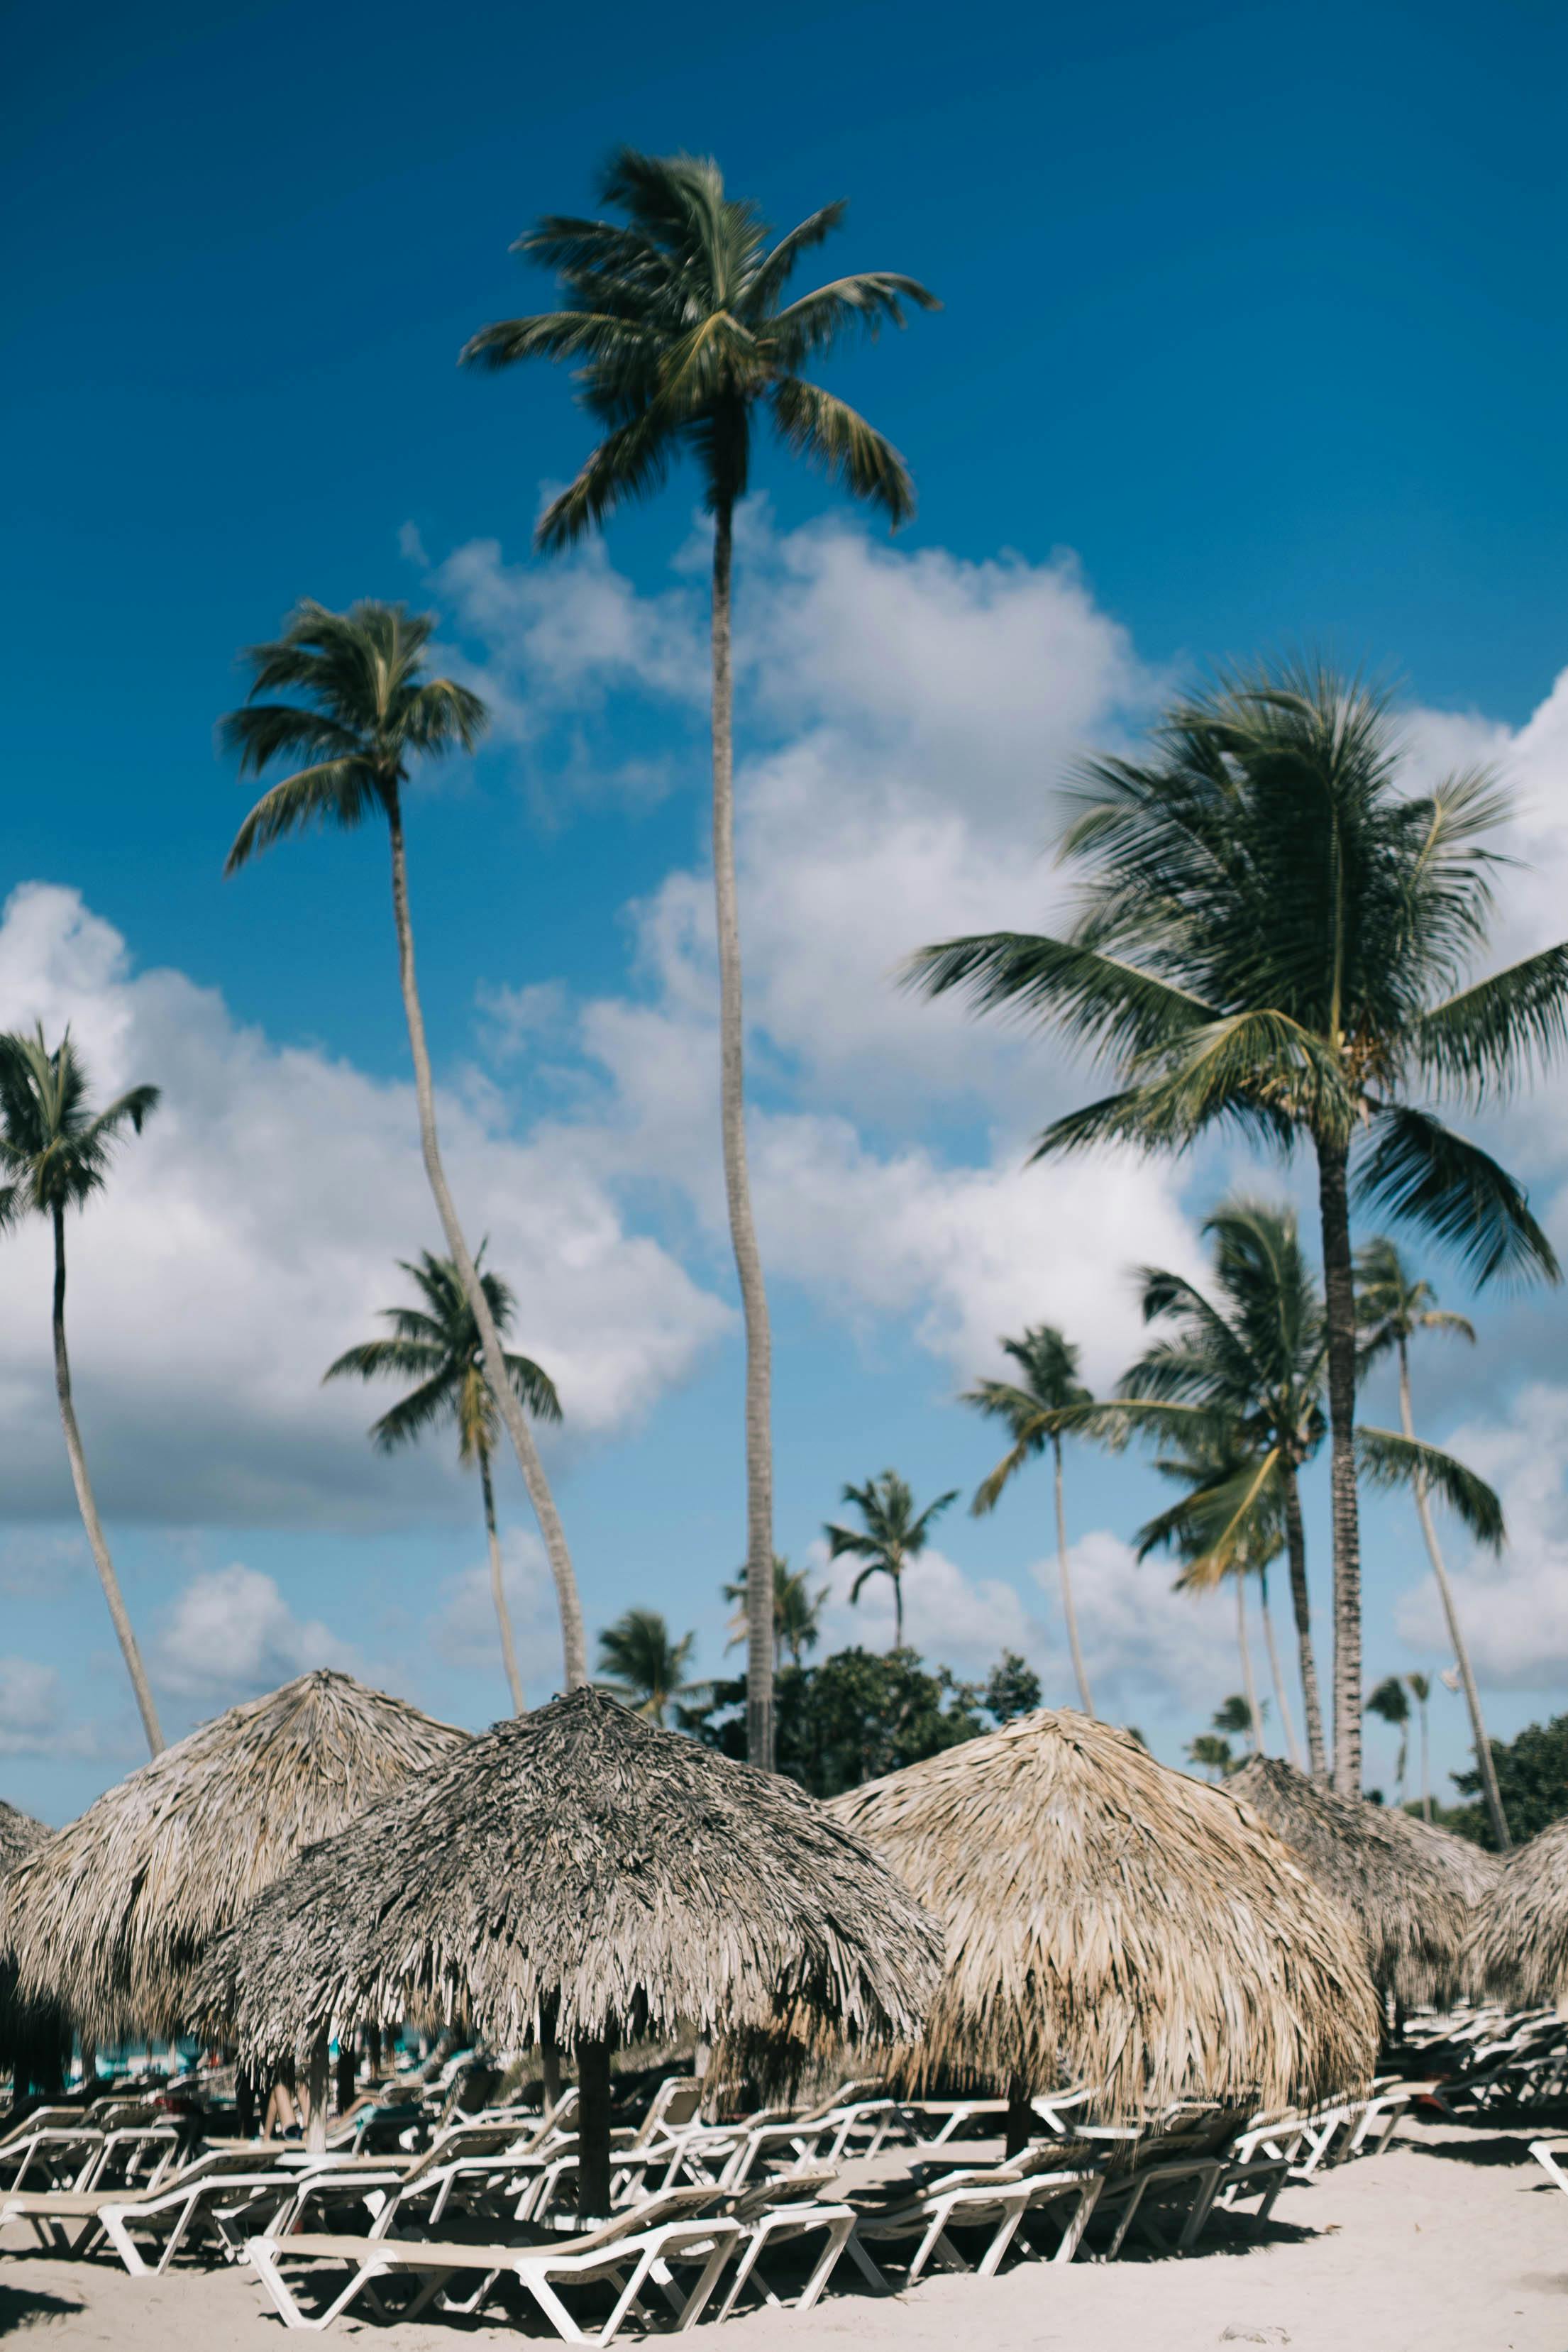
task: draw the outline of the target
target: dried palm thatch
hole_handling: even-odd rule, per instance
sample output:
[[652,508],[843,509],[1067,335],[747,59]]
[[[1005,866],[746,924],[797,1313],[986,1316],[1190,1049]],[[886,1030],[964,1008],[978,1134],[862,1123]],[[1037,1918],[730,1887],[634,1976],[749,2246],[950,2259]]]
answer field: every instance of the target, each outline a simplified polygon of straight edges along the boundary
[[302,1849],[337,1832],[412,1774],[465,1744],[467,1735],[338,1672],[312,1672],[210,1721],[134,1772],[22,1862],[0,1888],[0,1940],[14,1951],[24,1996],[58,1999],[86,2037],[109,2042],[129,2032],[174,2032],[192,2023],[186,1994],[192,1967],[208,1943],[296,1861]]
[[706,2033],[725,2023],[760,2024],[795,2005],[837,2019],[851,2037],[910,2033],[917,2025],[941,1968],[941,1933],[874,1853],[793,1784],[724,1759],[688,1738],[657,1728],[599,1691],[580,1687],[529,1716],[499,1724],[311,1854],[211,1949],[200,1985],[212,2011],[233,2019],[246,2057],[276,2062],[354,2023],[410,2011],[468,2022],[497,2048],[519,2048],[546,2032],[578,2044],[667,2031],[679,2020]]
[[1521,2006],[1568,2006],[1568,1819],[1553,1823],[1500,1860],[1494,1885],[1476,1907],[1468,1954],[1477,1990]]
[[1351,1925],[1295,1864],[1279,1841],[1226,1793],[1158,1763],[1134,1738],[1078,1713],[1044,1710],[832,1801],[829,1810],[877,1847],[947,1929],[946,1973],[921,2037],[896,2053],[896,2074],[912,2093],[940,2079],[1019,2095],[1078,2078],[1101,2084],[1104,2105],[1125,2114],[1180,2095],[1257,2099],[1268,2105],[1343,2092],[1369,2077],[1377,2048],[1376,2000]]
[[1396,1811],[1387,1817],[1396,1825],[1402,1824],[1415,1834],[1424,1850],[1436,1854],[1451,1873],[1465,1900],[1472,1908],[1483,1903],[1496,1886],[1503,1866],[1503,1858],[1489,1849],[1479,1846],[1474,1841],[1424,1820],[1417,1815]]
[[[53,2004],[22,2000],[17,1995],[15,1966],[8,1953],[0,1948],[0,2073],[10,2073],[17,2091],[28,2079],[57,2081],[63,2061],[69,2052],[70,2037],[64,2017]],[[49,1837],[46,1825],[0,1800],[0,1880]]]
[[1268,1820],[1314,1880],[1347,1907],[1360,1930],[1373,1979],[1382,1992],[1406,2007],[1449,2000],[1468,1988],[1464,1955],[1471,1906],[1461,1871],[1426,1827],[1360,1798],[1348,1798],[1279,1759],[1256,1757],[1234,1776],[1227,1786]]

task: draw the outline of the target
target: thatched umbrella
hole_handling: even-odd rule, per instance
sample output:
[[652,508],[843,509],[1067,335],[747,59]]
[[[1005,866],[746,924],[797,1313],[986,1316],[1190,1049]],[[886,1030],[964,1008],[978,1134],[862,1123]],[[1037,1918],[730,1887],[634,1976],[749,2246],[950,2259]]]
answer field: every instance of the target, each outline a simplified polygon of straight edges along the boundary
[[1475,1910],[1495,1889],[1503,1867],[1503,1856],[1436,1823],[1429,1823],[1417,1815],[1396,1811],[1387,1818],[1415,1835],[1424,1850],[1435,1853],[1451,1873],[1466,1902]]
[[1363,1799],[1346,1797],[1279,1759],[1256,1756],[1227,1784],[1271,1824],[1312,1877],[1348,1909],[1361,1932],[1371,1973],[1378,1989],[1402,2007],[1451,2000],[1466,1988],[1465,1945],[1470,1923],[1470,1901],[1464,1874],[1431,1829]]
[[1351,2089],[1370,2075],[1377,2043],[1376,2001],[1350,1923],[1297,1866],[1279,1841],[1225,1792],[1158,1763],[1133,1738],[1077,1712],[1044,1710],[832,1801],[829,1810],[876,1846],[947,1929],[946,1974],[921,2039],[898,2054],[897,2073],[912,2092],[941,2079],[1005,2091],[1010,2101],[1009,2139],[1019,2136],[1029,2095],[1077,2077],[1100,2085],[1105,2105],[1124,2114],[1184,2095],[1278,2105]]
[[580,2210],[605,2211],[608,2196],[609,2053],[613,2041],[673,2029],[762,2028],[787,2011],[833,2018],[849,2038],[905,2036],[915,2029],[940,1970],[941,1933],[874,1853],[793,1783],[727,1759],[689,1738],[655,1727],[599,1691],[581,1687],[529,1716],[500,1724],[313,1853],[212,1949],[202,1984],[216,2012],[233,2016],[246,2054],[271,2063],[366,2021],[405,2011],[465,2020],[500,2049],[551,2037],[576,2045],[581,2109]]
[[[15,2095],[20,2095],[26,2080],[48,2077],[51,2087],[57,2083],[71,2042],[62,2013],[53,2004],[22,2000],[17,1994],[15,1965],[8,1952],[0,1947],[0,2070],[12,2072]],[[0,1800],[0,1881],[50,1835],[45,1824]]]
[[340,1673],[321,1670],[216,1717],[141,1768],[22,1861],[0,1888],[0,1941],[16,1954],[23,1995],[58,2000],[86,2039],[109,2042],[132,2031],[174,2034],[195,2022],[187,2002],[191,1970],[209,1941],[294,1864],[303,1848],[340,1830],[415,1772],[464,1745],[467,1735]]
[[1500,1860],[1493,1885],[1477,1905],[1467,1954],[1478,1990],[1523,2007],[1546,2006],[1568,2007],[1568,1819],[1553,1823]]

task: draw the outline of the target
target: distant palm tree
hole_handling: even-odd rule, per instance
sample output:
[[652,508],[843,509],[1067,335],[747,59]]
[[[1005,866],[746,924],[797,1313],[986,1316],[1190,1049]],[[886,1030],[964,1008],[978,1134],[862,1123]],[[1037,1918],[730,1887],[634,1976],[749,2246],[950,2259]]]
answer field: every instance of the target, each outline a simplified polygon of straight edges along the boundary
[[1216,1782],[1236,1769],[1237,1759],[1227,1738],[1213,1732],[1199,1733],[1187,1746],[1185,1752],[1192,1762]]
[[993,1511],[1008,1482],[1029,1458],[1049,1446],[1053,1454],[1057,1544],[1065,1625],[1082,1711],[1093,1717],[1095,1711],[1079,1634],[1070,1573],[1066,1526],[1061,1431],[1043,1427],[1039,1414],[1091,1403],[1093,1394],[1077,1380],[1079,1352],[1055,1326],[1028,1327],[1020,1339],[1003,1339],[1001,1346],[1019,1367],[1021,1377],[1017,1383],[983,1380],[961,1400],[1007,1424],[1014,1440],[1012,1447],[977,1490],[971,1507],[975,1517]]
[[[820,1612],[829,1592],[826,1585],[812,1591],[806,1569],[792,1570],[785,1557],[775,1554],[773,1563],[773,1617],[775,1643],[788,1651],[793,1664],[799,1668],[804,1653],[816,1647],[820,1635]],[[739,1604],[737,1615],[732,1619],[727,1648],[732,1649],[749,1641],[749,1622],[745,1607],[747,1570],[743,1565],[734,1580],[722,1586],[722,1596],[730,1604]]]
[[[1474,1327],[1462,1316],[1439,1308],[1434,1286],[1411,1272],[1391,1238],[1378,1235],[1362,1247],[1356,1257],[1357,1307],[1361,1339],[1360,1360],[1363,1370],[1385,1353],[1394,1353],[1397,1360],[1402,1432],[1414,1444],[1415,1433],[1409,1366],[1409,1341],[1419,1331],[1436,1332],[1475,1342]],[[1412,1484],[1417,1516],[1437,1586],[1469,1713],[1475,1753],[1495,1845],[1500,1853],[1510,1850],[1510,1837],[1474,1673],[1431,1513],[1426,1475],[1418,1474]]]
[[1427,1107],[1446,1096],[1476,1100],[1503,1087],[1568,1038],[1568,946],[1559,944],[1469,985],[1465,975],[1490,930],[1491,835],[1509,814],[1510,798],[1484,775],[1457,775],[1426,793],[1407,788],[1395,716],[1384,697],[1321,666],[1294,665],[1235,675],[1166,712],[1144,757],[1092,762],[1063,846],[1087,875],[1079,919],[1065,937],[994,933],[938,942],[914,958],[910,978],[929,995],[961,989],[980,1007],[1047,1018],[1115,1066],[1116,1091],[1053,1122],[1036,1156],[1119,1141],[1178,1151],[1221,1125],[1281,1148],[1310,1143],[1317,1162],[1325,1288],[1334,1579],[1334,1775],[1346,1795],[1362,1788],[1362,1609],[1355,1427],[1356,1325],[1351,1227],[1352,1154],[1357,1199],[1379,1202],[1457,1250],[1479,1281],[1501,1273],[1559,1279],[1557,1261],[1516,1180]]
[[796,263],[843,222],[841,201],[816,212],[773,246],[753,204],[729,196],[716,162],[686,154],[659,158],[623,147],[602,175],[600,201],[625,213],[625,221],[548,216],[514,248],[557,273],[570,307],[485,327],[466,346],[462,360],[499,370],[533,357],[580,362],[581,403],[603,434],[574,481],[548,506],[536,529],[540,547],[560,550],[603,525],[616,509],[660,488],[679,455],[695,458],[714,526],[711,583],[713,853],[721,1000],[721,1129],[728,1210],[745,1322],[749,1587],[748,1755],[767,1769],[773,1764],[773,1623],[767,1589],[773,1549],[770,1324],[751,1200],[743,1118],[743,1014],[733,839],[731,613],[733,512],[748,488],[753,429],[764,411],[780,440],[897,525],[913,512],[913,486],[900,455],[860,415],[798,373],[850,331],[903,323],[903,303],[939,307],[913,278],[883,271],[842,277],[785,304],[780,299]]
[[104,1188],[111,1150],[128,1127],[137,1133],[161,1097],[157,1086],[138,1085],[96,1114],[89,1106],[86,1073],[68,1031],[53,1053],[47,1048],[41,1025],[32,1037],[13,1034],[0,1036],[0,1229],[25,1213],[39,1213],[51,1223],[54,1250],[52,1328],[57,1392],[76,1496],[106,1601],[129,1674],[151,1755],[157,1755],[164,1745],[156,1707],[99,1515],[74,1406],[65,1321],[67,1271],[65,1216]]
[[[1142,1562],[1156,1549],[1171,1549],[1185,1563],[1174,1589],[1205,1592],[1228,1576],[1236,1592],[1238,1650],[1244,1682],[1246,1721],[1215,1724],[1215,1729],[1249,1731],[1254,1750],[1261,1748],[1262,1712],[1258,1703],[1247,1623],[1246,1590],[1249,1576],[1258,1576],[1267,1650],[1284,1735],[1293,1763],[1300,1764],[1269,1611],[1267,1577],[1268,1564],[1286,1546],[1278,1495],[1259,1486],[1257,1460],[1237,1429],[1219,1427],[1187,1431],[1178,1452],[1159,1455],[1154,1466],[1163,1475],[1180,1482],[1186,1491],[1178,1502],[1146,1523],[1137,1537],[1137,1558]],[[1228,1503],[1219,1505],[1226,1532],[1216,1539],[1215,1498],[1248,1493],[1254,1497],[1239,1516]]]
[[849,1600],[856,1602],[868,1579],[878,1573],[888,1575],[893,1586],[895,1614],[895,1650],[904,1647],[902,1576],[909,1563],[924,1550],[932,1521],[957,1498],[957,1490],[950,1490],[916,1514],[911,1489],[897,1472],[889,1469],[858,1487],[846,1484],[840,1500],[859,1509],[864,1526],[857,1530],[829,1522],[826,1526],[830,1559],[848,1556],[866,1562],[851,1586]]
[[1422,1795],[1421,1799],[1423,1816],[1429,1823],[1433,1816],[1429,1766],[1428,1719],[1427,1711],[1431,1687],[1429,1678],[1425,1673],[1412,1670],[1405,1675],[1406,1685],[1416,1702],[1419,1718]]
[[678,1641],[671,1638],[666,1619],[658,1612],[633,1606],[599,1635],[600,1666],[609,1678],[604,1685],[658,1725],[663,1725],[668,1706],[673,1699],[698,1695],[710,1685],[688,1679],[686,1671],[695,1643],[695,1633],[689,1633]]
[[[435,626],[433,615],[411,615],[405,606],[363,600],[342,614],[305,599],[276,641],[248,650],[254,677],[246,705],[222,720],[224,746],[238,755],[240,775],[261,775],[275,761],[300,757],[307,763],[273,784],[248,814],[228,854],[226,874],[292,834],[324,825],[351,829],[379,814],[388,824],[400,982],[414,1066],[423,1159],[447,1247],[479,1327],[487,1378],[511,1441],[542,1536],[557,1593],[567,1687],[587,1682],[586,1655],[580,1601],[566,1540],[532,1431],[506,1371],[503,1348],[458,1217],[439,1150],[432,1075],[416,973],[403,817],[403,793],[412,762],[475,746],[489,719],[484,704],[470,690],[448,678],[427,677],[422,662]],[[257,700],[279,691],[295,699]]]
[[[459,1462],[478,1465],[481,1486],[492,1593],[514,1713],[524,1713],[524,1696],[504,1587],[490,1463],[499,1431],[495,1404],[485,1378],[481,1336],[455,1265],[426,1250],[416,1262],[397,1261],[422,1296],[422,1307],[396,1307],[381,1311],[393,1334],[350,1349],[330,1365],[323,1381],[353,1376],[366,1381],[396,1376],[418,1383],[374,1424],[370,1434],[383,1451],[391,1452],[441,1424],[458,1428]],[[508,1352],[505,1359],[510,1382],[521,1403],[542,1420],[559,1423],[562,1410],[552,1381],[531,1359]],[[509,1331],[516,1307],[511,1290],[497,1274],[483,1270],[483,1244],[474,1259],[495,1328],[503,1336]]]
[[1405,1684],[1397,1675],[1390,1675],[1383,1679],[1367,1696],[1366,1708],[1398,1730],[1400,1735],[1395,1774],[1395,1803],[1403,1804],[1408,1758],[1408,1732],[1411,1709],[1409,1694]]

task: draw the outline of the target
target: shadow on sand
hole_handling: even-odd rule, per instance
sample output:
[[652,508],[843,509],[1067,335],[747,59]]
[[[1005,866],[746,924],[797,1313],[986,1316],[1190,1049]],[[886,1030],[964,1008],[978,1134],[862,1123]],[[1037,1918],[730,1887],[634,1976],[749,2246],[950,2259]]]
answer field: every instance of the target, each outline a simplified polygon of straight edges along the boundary
[[22,2328],[79,2315],[85,2306],[78,2300],[69,2300],[41,2291],[0,2284],[0,2339]]

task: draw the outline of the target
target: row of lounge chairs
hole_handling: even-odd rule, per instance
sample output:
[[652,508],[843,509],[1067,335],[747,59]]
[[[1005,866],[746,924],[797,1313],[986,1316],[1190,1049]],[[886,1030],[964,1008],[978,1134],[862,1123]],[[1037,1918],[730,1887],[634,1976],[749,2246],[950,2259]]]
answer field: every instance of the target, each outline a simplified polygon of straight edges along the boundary
[[1558,2103],[1568,2097],[1568,2022],[1552,2009],[1512,2013],[1497,2006],[1441,2013],[1423,2013],[1406,2021],[1403,2043],[1412,2061],[1433,2078],[1419,2088],[1446,2116],[1454,2121],[1500,2109],[1527,2109]]
[[[1037,2102],[1037,2137],[1011,2161],[955,2164],[957,2136],[1000,2121],[998,2101],[900,2102],[874,2083],[849,2083],[815,2107],[717,2118],[691,2077],[668,2076],[611,2140],[611,2218],[585,2230],[574,2223],[579,2154],[572,2092],[545,2117],[481,2104],[496,2079],[450,2078],[380,2086],[335,2121],[325,2153],[289,2144],[192,2142],[188,2124],[119,2104],[44,2113],[0,2139],[0,2222],[23,2221],[56,2254],[111,2251],[133,2274],[164,2270],[200,2246],[248,2263],[287,2326],[321,2329],[357,2304],[384,2317],[478,2311],[493,2294],[518,2295],[565,2339],[609,2343],[628,2320],[691,2326],[714,2300],[722,2317],[751,2298],[810,2309],[845,2258],[873,2290],[893,2292],[939,2267],[994,2272],[1024,2251],[1066,2263],[1082,2252],[1112,2260],[1133,2243],[1164,2253],[1190,2250],[1220,2210],[1261,2228],[1286,2182],[1385,2143],[1412,2086],[1381,2085],[1373,2099],[1309,2116],[1254,2117],[1202,2105],[1179,2106],[1139,2127],[1094,2123],[1095,2093],[1086,2086]],[[916,2158],[899,2179],[842,2190],[838,2167],[896,2142],[913,2144]],[[585,2296],[597,2312],[591,2336],[583,2326]]]

